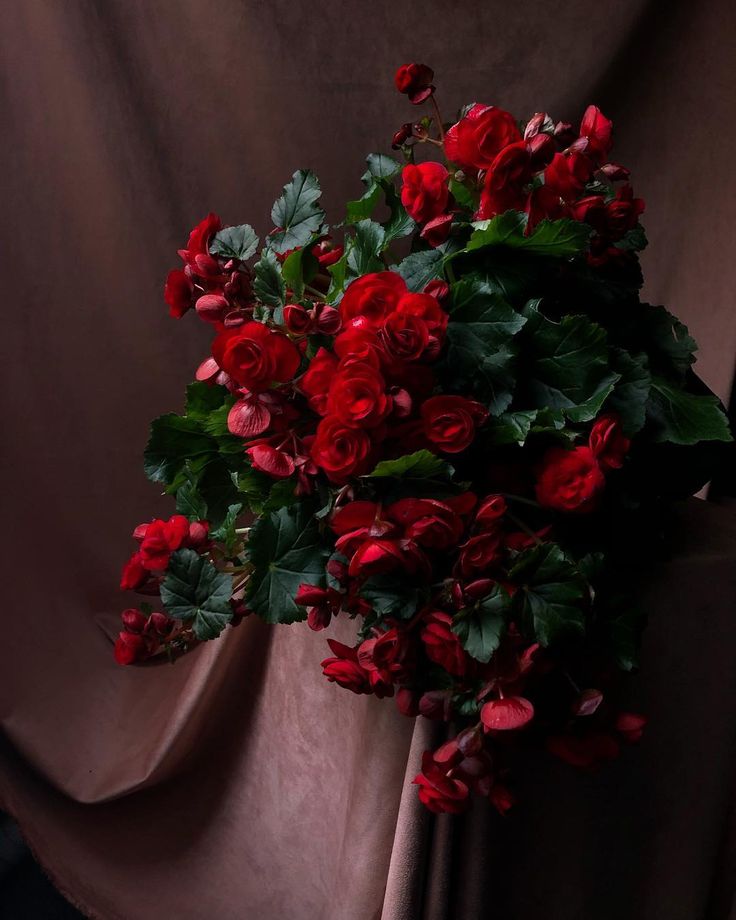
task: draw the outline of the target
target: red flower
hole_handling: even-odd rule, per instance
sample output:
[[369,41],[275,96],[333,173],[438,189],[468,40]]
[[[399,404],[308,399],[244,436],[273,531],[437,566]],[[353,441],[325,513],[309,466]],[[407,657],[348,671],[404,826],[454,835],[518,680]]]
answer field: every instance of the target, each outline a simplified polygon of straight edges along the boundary
[[449,174],[444,166],[436,162],[426,162],[418,165],[409,164],[403,168],[402,177],[401,201],[409,215],[419,223],[424,223],[437,217],[445,210],[449,196],[447,181]]
[[480,403],[458,396],[449,395],[432,397],[424,402],[421,411],[425,435],[432,444],[447,453],[456,453],[464,450],[471,444],[475,435],[476,426],[485,422],[488,412]]
[[274,382],[281,383],[291,379],[297,371],[301,360],[299,351],[291,340],[281,333],[271,330],[260,322],[248,322],[243,325],[220,333],[212,344],[212,352],[219,365],[229,376],[253,392],[265,391]]
[[620,712],[617,716],[615,722],[615,727],[625,740],[631,743],[638,741],[642,736],[648,719],[644,715],[628,712]]
[[122,630],[119,634],[114,646],[114,657],[116,662],[120,665],[129,665],[143,660],[149,656],[150,643],[143,635]]
[[618,417],[610,413],[599,418],[594,424],[589,436],[589,447],[600,465],[605,469],[617,469],[623,465],[624,459],[629,450],[631,442],[623,433]]
[[452,214],[446,213],[438,216],[427,222],[421,232],[420,237],[432,247],[436,248],[442,245],[448,239],[452,224]]
[[384,683],[377,671],[369,671],[362,667],[358,660],[358,649],[347,646],[333,639],[329,639],[328,643],[335,656],[323,660],[321,664],[324,676],[331,682],[335,682],[357,694],[364,694],[373,693],[380,698],[393,695],[393,685]]
[[141,564],[147,570],[159,571],[166,569],[172,552],[182,547],[189,534],[190,525],[188,519],[182,515],[174,515],[167,521],[157,519],[145,526],[145,532],[139,550],[139,556]]
[[366,539],[357,549],[352,556],[348,570],[350,577],[359,578],[366,578],[373,575],[384,574],[406,566],[406,561],[398,541],[387,539]]
[[410,314],[405,314],[394,311],[387,317],[381,330],[381,336],[390,354],[406,361],[411,361],[419,359],[425,351],[429,342],[429,332],[426,322]]
[[[449,505],[454,499],[448,499],[446,503],[431,499],[406,498],[392,504],[386,510],[386,515],[404,527],[405,536],[421,546],[437,550],[446,549],[456,544],[462,535],[465,525],[459,513]],[[474,502],[475,496],[470,493],[465,493]]]
[[593,158],[599,161],[605,159],[612,146],[612,122],[604,116],[596,106],[590,104],[583,115],[580,127],[580,136],[587,139],[586,152],[590,153]]
[[325,268],[335,263],[342,257],[344,250],[343,246],[335,246],[331,240],[325,239],[316,244],[312,247],[311,252],[318,262],[321,267]]
[[178,251],[180,256],[196,275],[205,277],[218,274],[220,270],[217,260],[209,254],[209,246],[212,236],[222,228],[221,220],[217,215],[211,213],[191,231],[186,248]]
[[534,713],[534,707],[530,701],[522,697],[511,696],[486,702],[481,709],[481,720],[486,731],[511,730],[520,728],[532,720]]
[[568,202],[574,200],[582,190],[592,174],[592,165],[587,157],[575,151],[568,154],[556,153],[544,172],[544,188],[551,190],[560,198]]
[[369,364],[352,364],[334,376],[331,383],[327,405],[327,412],[334,416],[347,426],[355,428],[375,428],[384,420],[391,410],[392,404],[391,398],[385,393],[385,383],[380,373]]
[[614,199],[606,204],[606,233],[611,240],[615,241],[620,239],[630,230],[636,226],[639,218],[645,208],[645,203],[643,199],[633,197],[633,191],[630,185],[626,184],[618,188]]
[[412,783],[419,785],[418,795],[421,802],[430,810],[435,813],[443,813],[460,814],[468,804],[469,791],[468,786],[460,780],[448,777],[443,769],[436,764],[430,752],[425,752],[422,759],[422,772],[417,775]]
[[253,445],[245,451],[254,469],[261,471],[276,479],[284,479],[289,477],[295,472],[295,465],[294,458],[285,452],[265,443]]
[[501,532],[491,531],[470,538],[461,548],[458,564],[459,573],[465,578],[473,577],[486,572],[500,557],[502,547],[501,538]]
[[327,416],[319,423],[311,450],[311,456],[317,466],[323,470],[332,482],[340,484],[347,482],[351,478],[368,472],[372,443],[365,431],[347,426],[334,416]]
[[399,300],[396,306],[396,312],[401,315],[410,315],[423,320],[432,334],[442,333],[446,330],[448,322],[448,315],[441,306],[437,298],[428,293],[415,293],[407,292]]
[[406,677],[411,661],[411,648],[407,634],[394,627],[384,632],[378,637],[365,640],[358,648],[358,660],[364,669],[376,672],[384,683],[393,683]]
[[450,161],[466,168],[488,169],[501,150],[511,144],[521,140],[521,135],[512,115],[499,108],[475,104],[459,122],[451,127],[445,134],[445,152]]
[[136,590],[141,587],[147,580],[149,576],[149,572],[144,566],[139,552],[135,552],[126,563],[121,574],[120,587],[123,590]]
[[450,615],[442,611],[431,611],[425,615],[421,635],[427,656],[434,662],[442,667],[451,674],[458,676],[465,676],[473,665],[462,646],[458,637],[451,629],[453,620]]
[[394,80],[397,90],[401,93],[407,95],[413,104],[420,104],[433,94],[435,87],[431,84],[435,73],[427,65],[415,63],[400,66],[395,74]]
[[164,298],[169,308],[170,315],[175,318],[180,318],[190,309],[192,302],[193,285],[186,272],[180,269],[174,269],[168,273],[164,289]]
[[549,449],[545,455],[540,466],[536,486],[536,496],[539,503],[545,507],[560,511],[583,513],[594,510],[599,496],[605,485],[605,478],[593,452],[589,447],[580,446],[572,450],[556,447]]
[[370,327],[378,328],[386,317],[396,306],[401,296],[407,292],[405,281],[395,272],[386,271],[364,275],[350,283],[347,288],[339,306],[341,317],[344,325],[357,317],[364,317]]
[[532,162],[527,142],[519,141],[504,148],[493,161],[486,175],[484,186],[482,191],[478,216],[482,219],[487,219],[511,209],[520,209],[524,202],[523,186],[530,180],[532,173]]
[[310,407],[320,415],[326,414],[329,387],[337,369],[338,361],[334,354],[321,347],[298,382],[299,389],[308,397]]

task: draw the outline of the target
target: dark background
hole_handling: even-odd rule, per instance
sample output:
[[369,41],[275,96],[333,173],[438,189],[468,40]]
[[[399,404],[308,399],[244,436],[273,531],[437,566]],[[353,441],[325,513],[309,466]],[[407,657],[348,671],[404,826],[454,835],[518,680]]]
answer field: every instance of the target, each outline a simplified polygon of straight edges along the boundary
[[[499,104],[523,119],[539,109],[577,124],[586,104],[596,102],[616,123],[615,159],[632,169],[635,191],[648,201],[644,221],[651,244],[643,259],[648,298],[665,303],[687,323],[702,347],[697,371],[725,401],[731,394],[736,346],[734,230],[736,111],[733,65],[736,17],[729,1],[509,2],[299,2],[295,0],[106,0],[28,0],[4,10],[0,42],[1,201],[0,252],[3,296],[2,385],[4,520],[3,584],[12,586],[4,614],[0,714],[15,744],[33,754],[42,769],[59,756],[41,740],[89,695],[97,679],[89,665],[99,639],[93,617],[118,610],[117,577],[132,525],[168,508],[141,472],[140,456],[151,417],[180,407],[184,386],[208,348],[207,330],[191,317],[180,323],[168,319],[161,297],[162,282],[191,226],[213,209],[228,223],[248,222],[266,232],[271,203],[296,167],[311,167],[321,177],[329,216],[338,221],[344,200],[357,195],[366,152],[387,149],[394,129],[417,112],[392,89],[394,67],[414,58],[432,65],[445,119],[470,100]],[[59,674],[78,673],[78,684],[57,694]]]

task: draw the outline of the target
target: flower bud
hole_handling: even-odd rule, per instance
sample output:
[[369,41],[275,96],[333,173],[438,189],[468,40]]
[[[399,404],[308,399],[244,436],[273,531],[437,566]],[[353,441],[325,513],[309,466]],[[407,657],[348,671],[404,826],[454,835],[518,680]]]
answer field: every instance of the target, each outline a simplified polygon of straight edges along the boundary
[[285,307],[283,312],[284,318],[284,322],[289,332],[295,335],[302,335],[307,333],[311,330],[313,323],[313,319],[305,309],[299,305],[290,304]]
[[194,307],[201,319],[213,323],[220,321],[223,317],[228,307],[228,303],[225,297],[219,294],[205,294],[198,298]]
[[122,622],[126,630],[133,633],[141,633],[145,627],[146,623],[146,617],[140,610],[129,608],[122,612],[121,617]]

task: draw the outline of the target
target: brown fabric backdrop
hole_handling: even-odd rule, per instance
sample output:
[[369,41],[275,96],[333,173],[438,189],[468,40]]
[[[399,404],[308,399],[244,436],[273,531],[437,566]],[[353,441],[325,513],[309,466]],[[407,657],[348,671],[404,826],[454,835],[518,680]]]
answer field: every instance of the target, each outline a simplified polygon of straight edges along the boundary
[[[360,699],[323,683],[318,666],[325,642],[304,628],[270,630],[255,621],[172,667],[127,671],[115,667],[104,631],[125,601],[114,589],[132,525],[170,509],[141,474],[140,457],[150,418],[181,405],[183,389],[209,344],[201,323],[169,321],[160,297],[162,281],[190,227],[209,210],[267,231],[269,206],[295,168],[309,165],[322,178],[329,214],[339,220],[342,201],[357,194],[366,151],[387,148],[391,132],[411,114],[390,83],[395,65],[414,58],[433,64],[446,117],[467,100],[497,103],[522,116],[541,108],[574,122],[592,100],[617,121],[617,158],[633,169],[636,190],[647,199],[647,295],[678,312],[701,343],[700,374],[725,399],[729,393],[736,347],[733,239],[736,14],[730,0],[659,2],[354,2],[144,0],[28,0],[4,10],[0,41],[3,219],[0,246],[6,319],[2,355],[5,610],[0,651],[0,716],[6,740],[0,761],[0,800],[19,817],[31,842],[64,891],[101,918],[198,917],[388,918],[439,917],[665,917],[728,918],[731,893],[722,823],[731,791],[734,692],[724,702],[706,661],[691,661],[685,640],[663,659],[660,634],[650,641],[646,698],[663,720],[639,766],[582,783],[563,774],[555,793],[573,812],[547,801],[541,780],[527,782],[531,816],[487,830],[482,810],[463,823],[429,822],[402,793],[404,771],[412,777],[427,728],[398,718],[389,703]],[[684,626],[707,602],[709,649],[727,671],[733,600],[733,525],[703,506],[694,514],[693,533],[710,542],[691,546],[687,582],[678,567],[656,597],[660,615]],[[679,746],[671,765],[655,745],[677,737],[677,700],[703,747]],[[479,840],[504,868],[488,895],[489,871],[468,841]],[[696,721],[695,681],[714,714],[705,728]],[[610,858],[597,821],[611,832]],[[668,775],[658,798],[655,768]],[[617,877],[608,862],[628,855]],[[676,847],[671,834],[685,834],[691,844]],[[628,816],[616,815],[618,789]],[[677,699],[666,664],[676,669]],[[647,847],[629,848],[634,833]]]

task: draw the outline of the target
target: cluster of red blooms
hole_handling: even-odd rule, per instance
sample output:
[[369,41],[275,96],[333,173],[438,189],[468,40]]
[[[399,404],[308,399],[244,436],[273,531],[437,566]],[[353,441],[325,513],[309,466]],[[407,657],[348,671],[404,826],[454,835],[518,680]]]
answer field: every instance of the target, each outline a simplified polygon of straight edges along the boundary
[[[615,244],[636,226],[645,202],[633,196],[627,168],[607,160],[612,146],[612,123],[595,105],[587,107],[576,135],[570,123],[555,122],[545,113],[534,114],[522,132],[513,115],[495,106],[475,104],[444,135],[444,151],[448,160],[481,190],[475,220],[488,219],[513,209],[528,215],[527,232],[531,232],[541,219],[571,218],[589,224],[593,229],[589,262],[598,265],[621,254]],[[403,172],[402,204],[422,228],[421,237],[432,246],[442,245],[450,232],[453,219],[453,202],[448,186],[450,174],[445,166],[435,162],[408,165]],[[397,88],[417,104],[433,96],[433,72],[426,65],[410,64],[399,69],[395,80]],[[586,185],[597,178],[611,182],[624,181],[610,201],[600,193],[584,194]],[[425,139],[424,128],[407,123],[394,138],[395,146],[403,145],[411,138]]]
[[[212,213],[193,229],[180,255],[185,267],[169,272],[164,295],[173,317],[192,309],[215,330],[210,355],[198,368],[196,380],[227,388],[227,431],[242,442],[243,466],[275,481],[292,481],[295,496],[329,495],[320,532],[327,558],[325,587],[303,583],[293,601],[306,610],[309,627],[322,631],[340,612],[362,619],[361,641],[353,647],[328,639],[332,655],[321,662],[326,678],[356,693],[394,698],[401,713],[449,721],[462,699],[475,722],[425,758],[416,781],[421,801],[434,811],[459,812],[472,792],[488,798],[503,814],[513,802],[493,745],[536,720],[529,687],[556,667],[548,651],[526,636],[509,600],[525,586],[512,574],[518,555],[551,542],[551,525],[534,531],[515,515],[514,498],[535,506],[535,513],[585,514],[598,508],[609,475],[622,466],[631,446],[616,415],[607,411],[568,438],[568,446],[531,447],[524,463],[524,496],[510,494],[491,476],[493,492],[454,483],[435,497],[402,482],[402,496],[379,501],[364,480],[381,463],[425,451],[443,468],[467,458],[489,418],[488,407],[465,393],[444,392],[441,374],[449,321],[450,284],[438,278],[413,291],[398,271],[380,270],[358,276],[329,304],[327,268],[344,256],[320,228],[305,246],[317,267],[304,297],[285,287],[278,311],[263,310],[257,294],[257,272],[243,259],[223,256],[212,242],[223,226]],[[523,128],[502,108],[476,104],[446,130],[439,122],[430,67],[410,63],[396,72],[396,87],[414,103],[432,102],[441,137],[431,140],[426,123],[404,125],[393,140],[412,159],[401,171],[400,201],[427,247],[441,247],[452,233],[469,235],[472,223],[513,210],[527,214],[527,234],[543,219],[573,218],[593,227],[588,260],[596,266],[621,254],[618,244],[636,225],[644,206],[626,183],[607,195],[590,188],[628,178],[628,170],[610,161],[611,124],[594,105],[586,110],[578,133],[540,112]],[[157,594],[174,552],[189,549],[242,575],[230,604],[236,619],[246,612],[243,596],[251,564],[245,538],[236,553],[217,550],[208,523],[176,515],[136,527],[137,548],[123,569],[121,588]],[[642,732],[641,716],[604,711],[600,690],[576,690],[566,728],[586,721],[591,730],[562,729],[546,740],[549,750],[571,763],[589,768],[616,755],[620,740],[635,741]],[[114,653],[121,665],[143,660],[192,635],[165,613],[126,609]],[[462,637],[463,618],[501,596],[504,613],[492,652],[471,655]],[[379,615],[364,593],[368,582],[382,578],[421,586],[417,608]],[[437,162],[414,163],[410,140],[441,146],[449,167]],[[457,204],[460,184],[475,204]],[[283,264],[289,253],[269,254]]]

